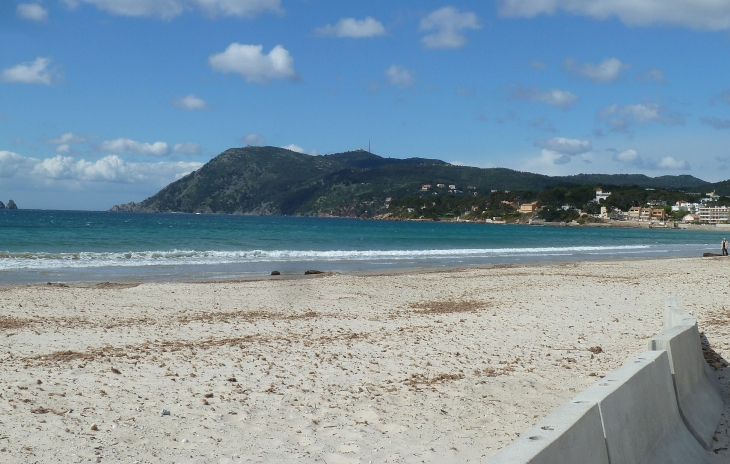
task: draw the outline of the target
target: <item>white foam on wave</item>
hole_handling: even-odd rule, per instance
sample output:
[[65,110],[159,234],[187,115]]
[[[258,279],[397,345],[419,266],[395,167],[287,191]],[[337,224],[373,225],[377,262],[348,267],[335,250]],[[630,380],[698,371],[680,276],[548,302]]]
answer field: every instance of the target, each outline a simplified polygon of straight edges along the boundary
[[639,253],[648,251],[651,247],[647,245],[623,245],[621,246],[591,246],[557,247],[455,249],[407,250],[333,250],[325,251],[303,250],[274,250],[206,251],[184,250],[156,251],[52,253],[36,252],[0,252],[0,270],[120,267],[178,265],[206,265],[267,262],[338,261],[424,260],[437,259],[449,259],[528,255],[533,256],[563,256],[579,254],[618,254]]

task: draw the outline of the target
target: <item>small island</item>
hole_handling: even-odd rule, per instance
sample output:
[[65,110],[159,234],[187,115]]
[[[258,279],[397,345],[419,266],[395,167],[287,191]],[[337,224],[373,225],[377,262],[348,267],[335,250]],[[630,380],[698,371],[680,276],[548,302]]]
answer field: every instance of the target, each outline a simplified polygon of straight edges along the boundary
[[0,209],[8,209],[17,210],[18,208],[15,202],[11,199],[10,199],[6,206],[1,200],[0,203]]

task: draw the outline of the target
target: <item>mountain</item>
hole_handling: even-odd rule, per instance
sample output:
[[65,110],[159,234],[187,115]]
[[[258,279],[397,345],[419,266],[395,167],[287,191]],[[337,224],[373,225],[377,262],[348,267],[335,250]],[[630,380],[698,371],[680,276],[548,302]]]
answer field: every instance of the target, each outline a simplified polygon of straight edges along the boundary
[[226,150],[199,169],[168,185],[156,194],[141,202],[114,206],[111,211],[187,212],[265,215],[304,215],[367,216],[383,205],[387,197],[398,198],[416,194],[423,184],[455,184],[458,188],[487,193],[492,189],[538,191],[557,185],[588,185],[621,186],[634,185],[647,188],[694,189],[706,188],[710,184],[690,175],[652,177],[637,174],[623,175],[586,174],[555,177],[501,168],[480,168],[452,165],[441,160],[418,158],[400,159],[386,158],[361,150],[322,156],[311,156],[276,147],[249,147]]

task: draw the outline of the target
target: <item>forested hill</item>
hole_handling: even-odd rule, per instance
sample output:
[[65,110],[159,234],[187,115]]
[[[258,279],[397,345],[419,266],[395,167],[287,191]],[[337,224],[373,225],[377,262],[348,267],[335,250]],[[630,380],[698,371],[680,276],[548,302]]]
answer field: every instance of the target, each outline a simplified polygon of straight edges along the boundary
[[502,168],[480,168],[452,165],[440,160],[418,158],[402,159],[384,158],[362,150],[322,156],[311,156],[276,147],[249,147],[226,150],[194,172],[170,184],[143,202],[115,206],[112,211],[186,212],[274,215],[305,215],[368,216],[385,203],[386,198],[402,198],[419,191],[423,184],[455,184],[457,188],[487,194],[493,189],[537,191],[557,185],[635,185],[646,188],[704,189],[709,183],[689,175],[652,177],[641,175],[585,175],[554,177]]

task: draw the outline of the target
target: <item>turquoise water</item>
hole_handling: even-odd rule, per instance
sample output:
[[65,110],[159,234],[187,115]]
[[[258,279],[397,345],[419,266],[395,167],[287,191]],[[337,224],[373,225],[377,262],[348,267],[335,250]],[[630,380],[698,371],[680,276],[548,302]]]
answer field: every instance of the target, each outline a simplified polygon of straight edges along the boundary
[[262,276],[278,269],[283,274],[301,274],[306,268],[347,272],[419,267],[438,268],[468,265],[646,257],[700,256],[704,251],[717,251],[725,232],[645,229],[608,229],[569,227],[538,227],[478,224],[365,221],[350,219],[173,214],[155,214],[22,210],[0,210],[0,283],[119,280],[189,280]]

